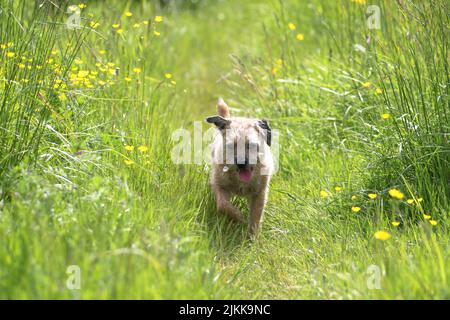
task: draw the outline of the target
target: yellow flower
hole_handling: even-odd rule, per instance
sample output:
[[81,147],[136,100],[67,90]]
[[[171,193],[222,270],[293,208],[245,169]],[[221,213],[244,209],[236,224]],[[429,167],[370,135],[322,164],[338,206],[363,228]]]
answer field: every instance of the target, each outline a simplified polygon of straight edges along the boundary
[[57,52],[54,48],[51,52],[52,55],[56,55],[57,53]]
[[102,55],[106,54],[106,51],[104,50],[99,50],[99,54]]
[[391,118],[391,115],[388,113],[383,113],[381,116],[383,120],[387,120]]
[[15,53],[13,52],[7,52],[6,56],[9,58],[11,58],[15,56]]
[[378,231],[374,233],[374,235],[375,239],[379,240],[384,241],[388,240],[391,236],[388,232],[384,231]]
[[429,222],[432,226],[436,226],[437,225],[437,221],[435,220],[429,220]]
[[81,9],[83,9],[87,7],[87,5],[86,4],[82,3],[77,6]]
[[126,18],[127,17],[130,17],[134,14],[132,12],[128,11],[125,13]]
[[392,221],[391,223],[394,227],[398,227],[400,224],[400,222],[396,221]]
[[355,201],[356,199],[357,201],[357,196],[356,195],[352,195],[351,200]]
[[172,85],[176,85],[176,81],[172,80],[171,83]]
[[60,100],[61,101],[63,102],[67,100],[67,96],[63,93],[62,93],[58,96]]
[[278,68],[276,67],[275,66],[272,70],[272,74],[275,75],[276,75],[277,71],[278,73]]
[[423,214],[424,219],[426,220],[430,220],[431,219],[431,215]]
[[118,29],[120,26],[120,24],[112,24],[112,26],[114,29]]
[[[81,59],[77,58],[74,60],[74,62],[76,65],[80,65],[84,63],[83,62]],[[51,63],[50,61],[49,63]]]
[[399,190],[394,188],[394,189],[389,190],[389,195],[393,198],[397,199],[398,200],[402,200],[404,198],[404,194]]
[[125,145],[125,150],[129,151],[133,151],[134,150],[134,146],[129,145]]
[[155,20],[154,18],[155,22],[162,22],[163,21],[163,17],[161,16],[155,16]]
[[361,84],[363,85],[362,86],[365,88],[367,88],[371,86],[371,82],[365,82]]
[[376,199],[377,198],[377,194],[373,193],[369,193],[368,196],[370,199]]
[[417,200],[419,203],[423,201],[423,198],[418,198]]
[[150,23],[148,22],[150,21],[146,20],[142,22],[144,25],[148,25]]
[[342,191],[342,187],[338,186],[336,186],[335,189],[336,192],[338,192]]
[[155,36],[159,37],[161,33],[157,31],[155,31],[153,32]]
[[408,199],[407,202],[409,204],[413,204],[414,202],[414,200],[412,199]]
[[352,206],[351,211],[356,213],[360,211],[362,209],[360,207],[356,206]]
[[280,66],[284,65],[283,64],[283,60],[280,58],[276,60],[275,63]]
[[380,93],[381,95],[383,91],[381,90],[383,89],[378,88],[375,90],[375,93],[379,95]]
[[133,72],[137,74],[141,73],[142,69],[141,71],[141,68],[139,68],[135,67],[134,69],[133,67]]
[[123,79],[127,82],[130,82],[132,79],[130,77],[126,77]]
[[168,73],[166,73],[165,76],[167,79],[171,79],[172,78],[172,74]]
[[98,83],[100,86],[103,86],[107,83],[105,81],[101,80],[99,80]]
[[25,64],[21,63],[19,64],[18,65],[19,69],[24,69],[25,68]]
[[133,28],[139,28],[140,26],[140,24],[139,23],[135,23],[134,25],[133,23]]
[[320,196],[323,198],[325,198],[329,196],[330,195],[327,191],[321,190],[320,192]]
[[106,64],[110,67],[114,67],[115,65],[115,63],[109,62]]
[[295,24],[291,22],[291,23],[288,24],[288,28],[291,30],[295,30],[296,29],[296,25]]
[[299,32],[296,36],[296,39],[299,41],[303,41],[304,39],[304,35],[300,33]]
[[144,153],[148,151],[148,147],[144,145],[140,146],[139,145],[138,150],[143,153]]
[[130,166],[134,164],[134,161],[133,160],[129,160],[128,159],[124,160],[124,161],[127,166]]
[[118,29],[115,31],[119,34],[123,34],[124,32],[125,31],[121,28],[119,29]]
[[98,28],[99,25],[101,25],[97,22],[91,21],[90,23],[90,27],[94,29]]

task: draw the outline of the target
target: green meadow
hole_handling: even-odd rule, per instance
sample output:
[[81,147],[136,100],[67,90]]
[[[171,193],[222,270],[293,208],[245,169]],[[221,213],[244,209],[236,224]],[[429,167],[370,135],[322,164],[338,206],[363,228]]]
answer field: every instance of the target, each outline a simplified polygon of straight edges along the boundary
[[[159,1],[0,1],[0,299],[450,299],[450,16],[449,1],[289,0],[245,1],[231,0]],[[208,182],[210,165],[173,163],[172,154],[177,143],[172,134],[181,128],[193,133],[199,123],[204,133],[211,125],[203,120],[216,112],[217,97],[223,97],[235,115],[267,119],[279,135],[279,169],[273,177],[261,231],[253,241],[247,235],[247,228],[218,215]],[[248,215],[244,202],[236,198],[235,203]]]

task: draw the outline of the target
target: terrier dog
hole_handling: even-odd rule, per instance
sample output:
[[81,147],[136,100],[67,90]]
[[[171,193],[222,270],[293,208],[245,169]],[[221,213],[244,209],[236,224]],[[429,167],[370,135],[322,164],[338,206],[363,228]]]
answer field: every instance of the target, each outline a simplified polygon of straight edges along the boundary
[[218,106],[218,115],[206,118],[207,123],[213,123],[219,131],[212,145],[212,157],[213,169],[210,181],[211,187],[215,196],[218,212],[227,215],[236,222],[246,223],[240,211],[231,203],[230,196],[235,195],[247,197],[250,211],[249,232],[250,236],[256,234],[262,221],[263,212],[268,196],[270,179],[274,169],[274,163],[272,154],[270,150],[271,140],[271,128],[266,120],[261,120],[238,117],[230,117],[230,107],[219,97]]

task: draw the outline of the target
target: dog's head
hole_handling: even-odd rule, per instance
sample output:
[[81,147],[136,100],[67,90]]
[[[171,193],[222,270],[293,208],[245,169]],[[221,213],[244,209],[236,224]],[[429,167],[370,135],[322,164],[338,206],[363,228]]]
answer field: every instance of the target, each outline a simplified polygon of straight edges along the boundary
[[218,109],[219,115],[206,118],[206,121],[215,125],[217,129],[221,132],[223,156],[221,160],[231,172],[235,171],[239,175],[239,179],[244,182],[250,182],[254,169],[260,165],[265,153],[271,144],[271,128],[266,120],[260,120],[245,118],[231,118],[229,108],[223,100],[219,99]]

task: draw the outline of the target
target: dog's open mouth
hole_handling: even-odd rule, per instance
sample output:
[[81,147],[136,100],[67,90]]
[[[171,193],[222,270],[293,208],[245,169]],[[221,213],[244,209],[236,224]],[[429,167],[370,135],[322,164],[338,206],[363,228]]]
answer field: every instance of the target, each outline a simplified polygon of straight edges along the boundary
[[239,178],[242,181],[247,183],[250,182],[250,181],[252,177],[252,170],[249,168],[243,168],[238,170]]

